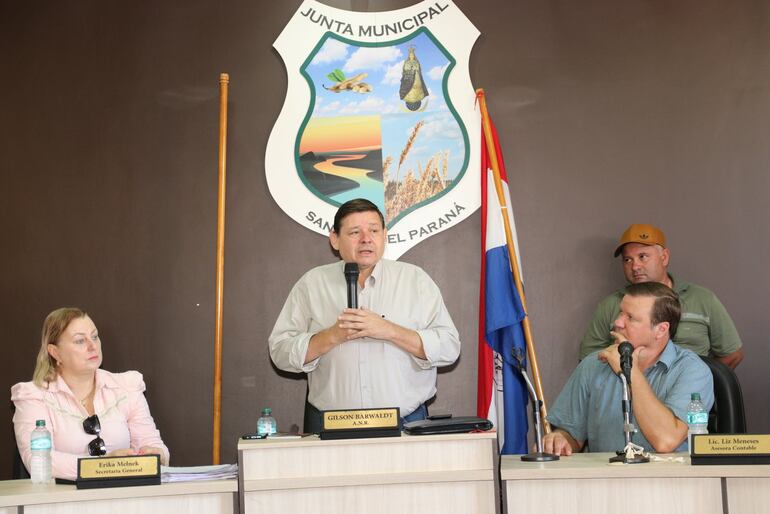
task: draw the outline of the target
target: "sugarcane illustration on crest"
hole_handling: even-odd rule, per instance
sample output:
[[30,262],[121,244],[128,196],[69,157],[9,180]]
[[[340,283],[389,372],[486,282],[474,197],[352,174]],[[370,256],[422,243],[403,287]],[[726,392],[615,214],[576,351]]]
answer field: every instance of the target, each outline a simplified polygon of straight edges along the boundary
[[330,86],[322,85],[327,90],[335,93],[339,93],[343,91],[350,91],[363,94],[372,92],[373,87],[369,84],[362,81],[367,77],[368,73],[361,73],[351,78],[347,78],[342,70],[336,69],[327,75],[327,77],[336,83]]

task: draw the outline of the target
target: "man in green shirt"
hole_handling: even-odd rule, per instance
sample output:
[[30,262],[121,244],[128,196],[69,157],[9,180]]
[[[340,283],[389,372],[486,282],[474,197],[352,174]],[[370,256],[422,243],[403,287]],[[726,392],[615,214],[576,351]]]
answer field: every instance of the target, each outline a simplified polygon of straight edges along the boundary
[[[663,232],[654,226],[646,224],[633,224],[623,234],[615,251],[615,257],[622,254],[624,275],[630,284],[654,281],[667,285],[678,294],[682,305],[682,317],[673,342],[702,356],[711,355],[732,368],[736,367],[743,358],[742,343],[732,320],[725,308],[713,292],[703,287],[677,279],[668,272],[669,252]],[[614,292],[600,302],[581,342],[580,355],[581,359],[594,352],[609,346],[613,341],[610,332],[619,311],[625,288]]]

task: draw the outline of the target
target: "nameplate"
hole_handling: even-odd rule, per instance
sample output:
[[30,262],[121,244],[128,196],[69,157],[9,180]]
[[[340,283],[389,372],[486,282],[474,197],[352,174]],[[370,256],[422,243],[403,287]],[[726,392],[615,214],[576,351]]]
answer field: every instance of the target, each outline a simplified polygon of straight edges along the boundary
[[770,434],[697,434],[692,436],[692,450],[691,461],[693,465],[712,464],[770,464]]
[[84,489],[106,487],[119,487],[139,485],[153,485],[160,484],[160,455],[142,455],[140,456],[125,456],[86,458],[78,458],[78,473],[76,483],[77,489]]
[[320,435],[320,439],[332,439],[378,437],[397,437],[401,434],[399,425],[400,413],[399,407],[392,408],[339,410],[322,412],[322,427]]

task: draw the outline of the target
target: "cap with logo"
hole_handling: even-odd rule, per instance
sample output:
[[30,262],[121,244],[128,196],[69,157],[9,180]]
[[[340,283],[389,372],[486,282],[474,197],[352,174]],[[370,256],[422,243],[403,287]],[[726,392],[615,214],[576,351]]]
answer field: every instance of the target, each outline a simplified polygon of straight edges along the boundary
[[624,245],[630,243],[638,243],[646,245],[659,245],[665,248],[666,244],[665,234],[658,228],[649,224],[631,224],[622,235],[613,255],[616,257],[620,254]]

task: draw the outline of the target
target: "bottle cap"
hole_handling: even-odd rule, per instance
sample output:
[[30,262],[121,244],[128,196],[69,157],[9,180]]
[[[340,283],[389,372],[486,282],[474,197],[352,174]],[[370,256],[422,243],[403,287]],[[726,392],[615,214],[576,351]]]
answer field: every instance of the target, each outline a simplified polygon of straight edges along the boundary
[[45,420],[36,420],[36,427],[45,427],[46,425]]
[[691,396],[691,400],[694,401],[699,401],[701,400],[700,395],[699,393],[692,393]]
[[270,415],[272,411],[271,408],[267,407],[262,409],[262,415],[266,416]]

